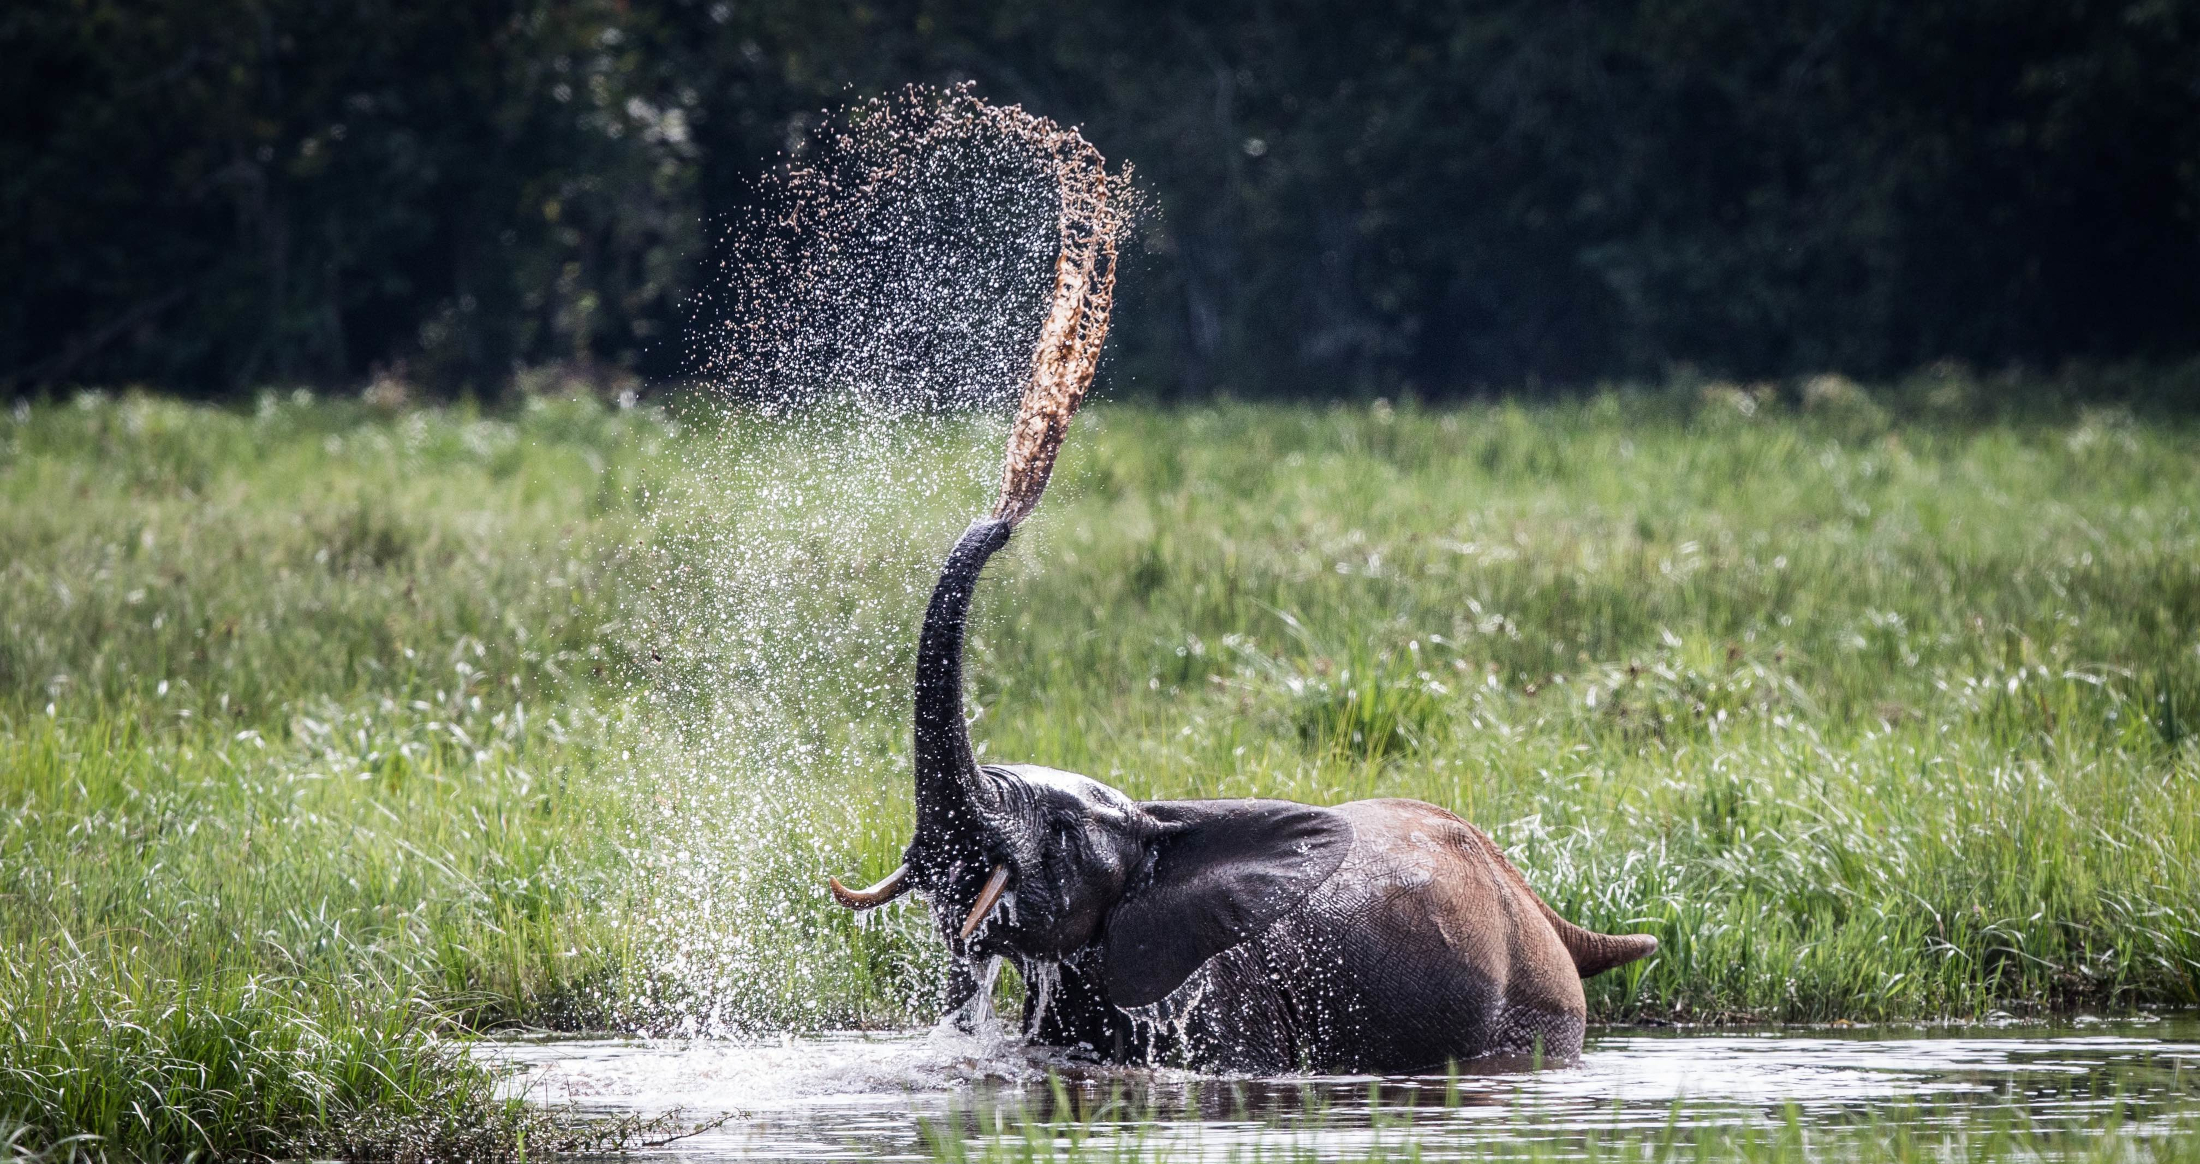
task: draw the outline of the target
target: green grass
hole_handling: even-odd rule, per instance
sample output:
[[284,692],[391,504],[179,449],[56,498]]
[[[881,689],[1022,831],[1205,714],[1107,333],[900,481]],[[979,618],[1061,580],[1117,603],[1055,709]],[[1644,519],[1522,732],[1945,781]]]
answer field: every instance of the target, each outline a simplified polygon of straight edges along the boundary
[[[0,1121],[25,1125],[16,1143],[138,1155],[481,1153],[515,1144],[529,1112],[500,1101],[453,1036],[506,1026],[797,1028],[924,1021],[939,952],[913,909],[861,929],[816,889],[821,873],[890,870],[908,829],[906,668],[930,570],[990,484],[985,430],[953,425],[894,438],[931,494],[860,498],[843,524],[802,525],[833,465],[865,463],[844,437],[735,417],[537,399],[492,416],[461,409],[393,414],[295,396],[224,410],[125,395],[34,406],[0,420]],[[1617,395],[1537,408],[1104,407],[1079,420],[1050,500],[986,585],[970,671],[985,755],[1067,766],[1145,796],[1422,797],[1488,827],[1556,907],[1588,925],[1657,933],[1661,955],[1592,984],[1599,1019],[1860,1019],[2200,1004],[2200,429],[2111,411],[2006,413],[1819,388],[1804,405],[1723,392]],[[669,853],[710,861],[706,908]],[[801,776],[742,790],[784,750]],[[756,575],[757,546],[788,558]]]
[[1817,418],[1608,398],[1578,407],[1388,414],[1383,411],[1110,413],[1071,463],[1082,498],[1004,581],[975,671],[991,751],[1108,776],[1138,796],[1277,794],[1318,801],[1398,794],[1442,803],[1491,828],[1559,909],[1601,928],[1649,930],[1665,943],[1655,962],[1596,981],[1593,1004],[1604,1018],[1849,1019],[2200,1002],[2200,756],[2191,727],[2200,696],[2200,452],[2190,429],[2093,414],[2054,423],[1923,424],[1845,440]]
[[243,415],[137,398],[19,412],[0,451],[0,981],[0,1120],[28,1123],[19,1147],[46,1148],[75,1133],[125,1155],[482,1155],[487,1144],[510,1146],[535,1117],[492,1096],[492,1078],[448,1042],[456,1028],[551,1014],[614,955],[597,916],[619,802],[592,790],[603,726],[573,675],[615,665],[599,640],[604,563],[589,544],[589,511],[608,488],[586,458],[629,435],[598,410],[536,409],[515,423],[447,415],[375,420],[351,408],[272,400]]
[[1319,1116],[1293,1126],[1268,1123],[1250,1138],[1242,1121],[1230,1130],[1231,1142],[1203,1145],[1197,1135],[1162,1135],[1151,1119],[1174,1115],[1122,1105],[1100,1111],[938,1122],[926,1126],[927,1147],[936,1159],[953,1164],[1123,1164],[1224,1159],[1231,1164],[1311,1164],[1319,1160],[1354,1164],[1431,1159],[1530,1164],[1556,1161],[1664,1164],[1711,1161],[1780,1164],[1835,1160],[1866,1164],[2031,1164],[2045,1159],[2073,1164],[2183,1164],[2200,1159],[2200,1126],[2189,1115],[2150,1122],[2111,1117],[2088,1126],[2037,1123],[2007,1116],[1949,1126],[1933,1119],[1944,1111],[1891,1108],[1838,1122],[1808,1122],[1791,1106],[1780,1122],[1739,1126],[1694,1123],[1678,1105],[1663,1128],[1586,1129],[1565,1126],[1528,1112],[1498,1123],[1478,1117],[1478,1133],[1463,1143],[1422,1136],[1416,1126],[1459,1132],[1456,1101],[1435,1108],[1375,1110],[1353,1126],[1355,1146],[1345,1148],[1325,1137],[1331,1126]]

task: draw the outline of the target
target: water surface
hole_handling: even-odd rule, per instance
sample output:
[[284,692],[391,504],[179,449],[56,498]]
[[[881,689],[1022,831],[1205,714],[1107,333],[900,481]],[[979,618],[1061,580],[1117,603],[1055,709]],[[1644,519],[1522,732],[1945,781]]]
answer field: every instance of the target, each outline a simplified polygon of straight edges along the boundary
[[1017,1119],[1059,1116],[1064,1101],[1103,1136],[1135,1134],[1179,1157],[1221,1157],[1254,1145],[1280,1145],[1321,1158],[1355,1156],[1409,1139],[1427,1156],[1457,1154],[1498,1139],[1650,1136],[1666,1129],[1801,1123],[1828,1129],[1876,1120],[1958,1131],[2019,1117],[2038,1127],[2163,1129],[2172,1116],[2200,1112],[2200,1016],[2036,1026],[1593,1031],[1580,1063],[1536,1072],[1406,1078],[1358,1077],[1219,1078],[1179,1072],[1078,1067],[1035,1049],[944,1032],[860,1033],[769,1041],[532,1040],[499,1042],[483,1050],[514,1068],[510,1086],[538,1101],[573,1104],[593,1113],[654,1115],[676,1110],[693,1122],[729,1116],[722,1125],[643,1154],[679,1160],[907,1160],[927,1157],[925,1129],[971,1139]]

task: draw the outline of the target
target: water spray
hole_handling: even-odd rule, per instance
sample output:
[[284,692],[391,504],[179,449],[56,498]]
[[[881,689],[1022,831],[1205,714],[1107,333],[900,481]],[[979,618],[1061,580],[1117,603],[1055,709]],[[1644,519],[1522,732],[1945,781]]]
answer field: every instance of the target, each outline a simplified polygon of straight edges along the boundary
[[[979,512],[1004,535],[1036,507],[1105,340],[1118,246],[1133,210],[1130,183],[1074,131],[961,90],[911,89],[837,110],[800,137],[723,240],[724,261],[697,308],[693,355],[724,406],[725,439],[686,443],[681,474],[653,485],[659,537],[636,564],[645,575],[628,616],[648,678],[632,730],[632,818],[620,845],[634,856],[635,975],[601,989],[602,1023],[673,1035],[733,1035],[873,1021],[843,933],[812,913],[824,868],[842,857],[848,815],[831,811],[834,791],[866,783],[892,744],[877,729],[905,714],[910,623],[903,584],[930,586],[939,567],[930,521]],[[925,960],[939,950],[888,916],[881,939]],[[867,910],[910,887],[892,878],[868,891],[836,893],[842,904]],[[957,927],[979,886],[955,899]],[[919,1007],[913,975],[900,1001]]]
[[[918,887],[931,888],[936,899],[956,880],[962,863],[984,860],[974,848],[975,818],[987,813],[986,784],[978,778],[961,709],[961,654],[969,599],[983,566],[1039,504],[1074,416],[1089,389],[1108,330],[1119,244],[1128,223],[1124,208],[1128,174],[1111,176],[1100,153],[1076,132],[1015,108],[980,106],[969,110],[1048,157],[1060,198],[1053,292],[1007,443],[998,498],[989,517],[973,524],[958,541],[944,566],[925,619],[917,660],[915,745],[919,834],[964,838],[932,854],[933,868],[917,869],[906,863],[873,887],[850,891],[836,877],[829,881],[835,899],[850,910],[872,909]],[[951,937],[966,945],[1002,900],[1010,872],[1005,864],[995,862]],[[925,772],[968,773],[952,788],[925,780]]]
[[1061,243],[1049,313],[1034,351],[1031,370],[1008,441],[999,498],[992,515],[1015,527],[1036,508],[1049,479],[1061,444],[1093,378],[1108,329],[1115,280],[1117,248],[1128,223],[1115,187],[1125,179],[1109,177],[1100,154],[1074,130],[1062,129],[1045,120],[1032,118],[1026,132],[1047,145],[1054,156],[1061,195],[1059,230]]

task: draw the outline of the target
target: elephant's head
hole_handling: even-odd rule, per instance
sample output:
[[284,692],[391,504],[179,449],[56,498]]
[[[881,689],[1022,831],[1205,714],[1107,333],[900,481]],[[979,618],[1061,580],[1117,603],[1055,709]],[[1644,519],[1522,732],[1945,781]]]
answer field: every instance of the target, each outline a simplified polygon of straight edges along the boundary
[[1029,765],[987,766],[976,769],[974,785],[984,806],[975,815],[974,843],[965,845],[946,832],[918,828],[906,855],[912,879],[925,890],[952,946],[972,956],[1003,954],[1057,961],[1090,944],[1135,879],[1144,873],[1167,827],[1119,791],[1079,775]]
[[833,885],[841,903],[863,909],[915,889],[928,899],[952,948],[961,953],[1010,953],[1057,959],[1091,941],[1106,911],[1118,900],[1163,828],[1127,796],[1086,777],[1034,767],[979,766],[975,761],[962,711],[961,654],[971,592],[986,562],[1009,539],[1009,522],[989,519],[972,525],[948,557],[925,617],[917,658],[914,744],[917,821],[902,867],[880,885],[857,892]]
[[966,959],[998,955],[1057,962],[1104,941],[1113,988],[1133,1005],[1160,997],[1214,953],[1237,942],[1336,868],[1350,830],[1327,811],[1271,801],[1142,804],[1090,778],[1036,766],[976,764],[962,709],[961,654],[970,595],[986,562],[1009,538],[1007,521],[974,523],[950,553],[926,614],[917,655],[914,736],[916,826],[901,869],[870,889],[850,890],[833,881],[837,900],[853,909],[871,908],[913,890],[924,895],[951,950]]

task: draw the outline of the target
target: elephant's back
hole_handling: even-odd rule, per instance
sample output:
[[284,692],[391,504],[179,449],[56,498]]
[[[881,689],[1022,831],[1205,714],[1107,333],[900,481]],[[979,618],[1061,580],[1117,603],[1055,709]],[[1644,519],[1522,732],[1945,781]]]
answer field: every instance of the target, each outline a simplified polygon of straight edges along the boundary
[[1302,904],[1259,937],[1221,956],[1234,965],[1211,981],[1243,984],[1219,998],[1211,1046],[1295,1046],[1300,1062],[1230,1062],[1242,1068],[1395,1071],[1439,1067],[1447,1061],[1536,1052],[1558,1059],[1579,1054],[1586,1005],[1569,956],[1524,886],[1483,834],[1442,808],[1410,800],[1372,800],[1337,806],[1354,828],[1352,848],[1337,871]]
[[1333,879],[1342,905],[1377,923],[1361,929],[1366,958],[1392,968],[1367,980],[1400,987],[1370,1005],[1389,1012],[1378,1020],[1382,1029],[1414,1033],[1415,1050],[1441,1044],[1444,1058],[1535,1053],[1564,1058],[1579,1054],[1586,1004],[1572,960],[1526,886],[1484,833],[1443,808],[1409,799],[1359,801],[1338,807],[1355,828],[1355,844],[1345,866],[1357,876]]

